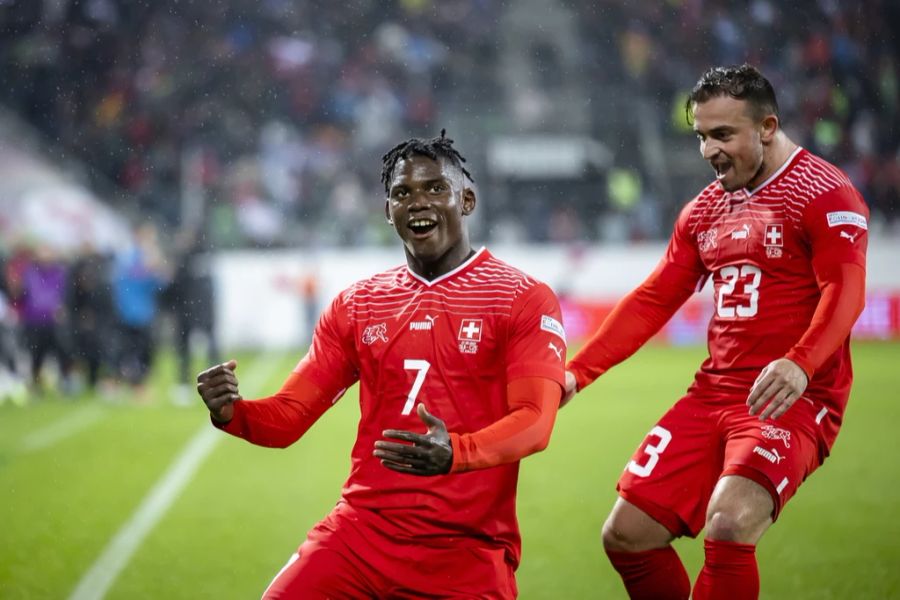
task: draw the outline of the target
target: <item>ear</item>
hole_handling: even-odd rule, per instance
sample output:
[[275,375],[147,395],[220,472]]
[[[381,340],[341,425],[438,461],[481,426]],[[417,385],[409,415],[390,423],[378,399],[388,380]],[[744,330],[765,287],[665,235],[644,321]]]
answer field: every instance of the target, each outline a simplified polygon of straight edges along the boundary
[[474,190],[469,187],[465,187],[462,194],[462,215],[470,215],[474,211],[476,204],[476,196]]
[[385,211],[385,216],[386,220],[389,224],[393,224],[393,220],[390,214],[389,204],[389,200],[387,199],[386,198],[384,207]]
[[779,128],[779,121],[777,115],[771,114],[763,118],[760,124],[760,138],[763,144],[768,144],[772,142]]

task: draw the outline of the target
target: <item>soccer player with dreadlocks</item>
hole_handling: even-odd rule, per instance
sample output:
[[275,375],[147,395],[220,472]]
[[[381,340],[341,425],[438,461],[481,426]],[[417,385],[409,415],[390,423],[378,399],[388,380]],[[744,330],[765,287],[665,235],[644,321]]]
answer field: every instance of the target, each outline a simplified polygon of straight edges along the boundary
[[466,218],[477,206],[464,160],[442,130],[440,138],[406,140],[383,157],[382,179],[387,196],[384,213],[403,243],[407,263],[354,284],[339,294],[320,318],[310,349],[275,395],[255,401],[241,399],[233,360],[200,373],[197,386],[216,426],[257,445],[283,447],[295,442],[349,387],[359,380],[360,420],[349,476],[335,509],[315,527],[267,589],[263,598],[516,598],[515,570],[520,560],[520,537],[514,510],[519,460],[547,446],[564,385],[565,338],[557,299],[548,287],[469,243]]

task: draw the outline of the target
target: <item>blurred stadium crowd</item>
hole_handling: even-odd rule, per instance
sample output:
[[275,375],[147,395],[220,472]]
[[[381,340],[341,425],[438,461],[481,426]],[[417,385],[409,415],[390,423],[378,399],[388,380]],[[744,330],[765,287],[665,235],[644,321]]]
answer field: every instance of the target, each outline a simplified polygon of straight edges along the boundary
[[560,241],[604,239],[606,231],[585,208],[610,217],[624,212],[630,219],[622,239],[664,238],[677,210],[709,177],[683,119],[682,99],[702,71],[714,64],[755,63],[771,78],[779,94],[784,124],[796,140],[847,170],[870,203],[877,221],[895,228],[900,216],[899,8],[895,1],[871,0],[865,3],[692,0],[646,3],[609,0],[585,2],[470,0],[356,0],[338,3],[309,0],[220,0],[213,2],[106,0],[5,0],[0,3],[2,100],[63,148],[75,153],[98,175],[127,190],[129,199],[165,227],[179,224],[185,194],[202,194],[211,205],[206,215],[216,245],[369,244],[391,239],[375,209],[380,197],[378,159],[387,148],[410,135],[432,135],[446,124],[468,156],[476,178],[492,181],[482,149],[491,135],[526,132],[551,133],[576,127],[613,150],[613,169],[595,186],[572,188],[543,181],[541,209],[521,211],[513,199],[481,225],[481,238],[490,240],[498,230],[514,240]]
[[[137,385],[145,378],[159,306],[172,310],[180,342],[212,311],[199,255],[207,248],[352,246],[386,243],[394,239],[381,214],[380,156],[393,144],[412,135],[433,135],[445,125],[467,157],[487,206],[473,229],[482,241],[620,242],[665,238],[680,206],[711,178],[683,116],[683,99],[700,74],[711,65],[752,62],[770,77],[779,95],[783,124],[792,138],[846,170],[871,205],[873,230],[900,236],[900,5],[893,0],[841,3],[831,0],[774,1],[678,0],[663,2],[528,0],[419,0],[326,2],[314,0],[0,0],[0,104],[38,133],[49,153],[76,157],[99,196],[140,224],[132,248],[110,255],[58,256],[34,243],[5,244],[0,301],[3,364],[11,365],[13,330],[32,352],[30,372],[40,373],[44,353],[56,354],[63,389],[76,370],[88,386],[102,377]],[[602,170],[572,181],[545,179],[515,188],[492,168],[487,148],[497,135],[583,135],[607,147],[612,158]],[[161,251],[154,228],[164,237]]]
[[163,312],[170,316],[178,362],[178,387],[171,397],[176,402],[188,402],[191,395],[191,346],[201,334],[211,363],[219,359],[214,326],[213,285],[202,235],[180,235],[167,257],[163,253],[155,225],[146,222],[135,229],[133,246],[115,255],[86,251],[73,258],[62,256],[48,245],[21,245],[0,264],[0,403],[7,399],[23,403],[29,394],[38,396],[50,390],[70,395],[93,391],[115,400],[125,391],[141,400],[160,336],[159,327]]

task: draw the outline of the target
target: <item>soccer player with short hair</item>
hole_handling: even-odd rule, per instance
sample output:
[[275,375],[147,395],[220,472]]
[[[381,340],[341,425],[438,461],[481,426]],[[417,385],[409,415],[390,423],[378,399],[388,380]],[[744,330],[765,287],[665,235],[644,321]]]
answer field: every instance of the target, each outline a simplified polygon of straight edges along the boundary
[[618,482],[619,497],[603,528],[603,545],[631,598],[686,599],[692,594],[689,578],[670,542],[681,535],[696,537],[705,526],[705,563],[692,589],[695,600],[757,598],[760,588],[754,547],[801,484],[825,460],[839,431],[852,380],[849,340],[851,328],[864,306],[868,208],[844,172],[792,142],[781,129],[773,87],[755,68],[747,65],[707,70],[692,90],[685,109],[700,141],[700,151],[716,172],[715,180],[686,205],[677,220],[664,257],[648,279],[621,301],[587,344],[568,364],[566,400],[646,343],[709,277],[714,284],[715,309],[708,330],[708,354],[686,394],[651,428]]
[[310,349],[275,396],[247,402],[239,394],[234,360],[214,367],[198,375],[198,389],[217,427],[258,445],[284,447],[296,441],[349,387],[359,380],[361,416],[348,479],[335,509],[309,532],[306,540],[266,590],[263,598],[514,598],[517,594],[514,573],[520,559],[520,537],[514,509],[519,460],[547,446],[564,385],[565,338],[557,298],[548,287],[482,250],[471,248],[465,218],[475,210],[476,196],[460,155],[442,130],[440,138],[407,140],[385,154],[382,177],[387,195],[385,214],[404,244],[407,264],[358,282],[339,294],[319,319]]

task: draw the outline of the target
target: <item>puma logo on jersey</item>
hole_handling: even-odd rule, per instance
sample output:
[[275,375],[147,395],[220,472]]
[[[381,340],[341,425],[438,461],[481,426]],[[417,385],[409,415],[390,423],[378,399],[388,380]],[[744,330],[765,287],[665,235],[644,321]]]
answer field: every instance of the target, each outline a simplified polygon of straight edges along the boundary
[[741,229],[737,230],[731,232],[731,240],[744,239],[748,239],[750,232],[750,225],[746,223],[742,225]]
[[840,236],[840,237],[849,239],[851,243],[855,243],[856,237],[860,234],[852,235],[844,231],[843,230],[839,232]]
[[439,316],[425,315],[425,321],[414,321],[410,322],[410,331],[415,331],[432,330],[435,322]]
[[548,346],[557,356],[560,360],[563,360],[562,355],[562,349],[556,347],[552,342],[548,342]]

